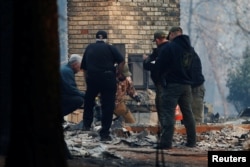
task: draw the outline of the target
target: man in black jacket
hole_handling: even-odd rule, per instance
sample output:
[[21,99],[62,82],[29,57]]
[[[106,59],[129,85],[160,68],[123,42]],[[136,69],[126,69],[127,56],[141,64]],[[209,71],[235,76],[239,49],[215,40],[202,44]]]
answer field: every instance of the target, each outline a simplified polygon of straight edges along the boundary
[[[152,54],[148,55],[150,56],[144,55],[143,56],[143,60],[144,58],[143,64],[143,68],[148,71],[150,71],[151,78],[154,84],[156,93],[155,101],[155,105],[157,110],[157,114],[161,113],[158,111],[160,110],[159,105],[159,100],[161,92],[162,92],[161,79],[158,71],[156,70],[155,63],[158,56],[158,50],[168,43],[167,36],[165,32],[163,31],[156,31],[154,34],[154,38],[153,42],[155,42],[157,47],[158,48],[154,48]],[[159,114],[158,117],[160,116]]]
[[191,147],[195,147],[196,143],[196,136],[195,121],[193,115],[191,106],[192,98],[191,88],[192,80],[192,66],[194,54],[190,42],[188,35],[182,35],[182,29],[179,27],[174,27],[170,29],[169,36],[170,43],[159,49],[158,53],[158,57],[156,60],[156,67],[160,74],[162,79],[161,85],[163,87],[160,99],[159,106],[160,110],[159,115],[159,119],[161,126],[161,132],[160,143],[156,148],[164,149],[168,149],[172,148],[172,141],[174,132],[175,118],[175,109],[178,103],[183,115],[183,122],[186,129],[187,135],[187,141],[186,146]]
[[[90,130],[93,120],[93,109],[95,105],[95,99],[99,93],[100,95],[102,116],[101,120],[102,128],[100,132],[101,141],[111,141],[112,139],[110,135],[110,129],[112,121],[113,114],[115,106],[115,99],[116,95],[117,85],[116,77],[123,77],[122,73],[125,61],[124,62],[124,58],[118,50],[113,46],[106,43],[107,39],[107,32],[101,30],[96,33],[96,43],[89,44],[86,49],[82,60],[81,67],[84,71],[87,88],[85,96],[85,101],[83,119],[83,130]],[[118,64],[118,71],[116,71],[115,64]]]
[[[192,71],[192,82],[191,86],[192,90],[192,110],[195,120],[196,124],[200,124],[204,122],[204,103],[205,89],[204,84],[205,80],[204,76],[202,72],[202,66],[200,58],[193,48],[194,58],[193,57]],[[178,29],[179,28],[181,33],[182,33],[181,27],[176,27],[177,31]],[[173,30],[176,28],[172,28]],[[168,33],[171,34],[171,33],[172,32]]]

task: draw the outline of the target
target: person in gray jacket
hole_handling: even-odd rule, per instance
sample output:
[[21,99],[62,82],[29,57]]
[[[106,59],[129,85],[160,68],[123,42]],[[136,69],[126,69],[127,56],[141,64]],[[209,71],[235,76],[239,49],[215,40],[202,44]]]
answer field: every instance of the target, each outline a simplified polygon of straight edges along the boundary
[[75,74],[79,72],[82,59],[82,57],[80,55],[76,54],[72,54],[69,59],[67,64],[65,64],[60,67],[61,85],[61,108],[62,116],[65,116],[71,113],[77,109],[83,107],[85,93],[80,91],[77,87],[77,85],[75,79]]

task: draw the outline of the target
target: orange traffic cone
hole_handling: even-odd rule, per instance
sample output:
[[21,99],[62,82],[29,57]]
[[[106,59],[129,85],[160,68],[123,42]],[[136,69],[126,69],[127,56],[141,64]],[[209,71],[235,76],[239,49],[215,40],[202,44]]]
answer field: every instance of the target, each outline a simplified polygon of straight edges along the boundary
[[176,106],[175,115],[175,120],[177,121],[181,121],[183,118],[183,116],[180,109],[179,105]]

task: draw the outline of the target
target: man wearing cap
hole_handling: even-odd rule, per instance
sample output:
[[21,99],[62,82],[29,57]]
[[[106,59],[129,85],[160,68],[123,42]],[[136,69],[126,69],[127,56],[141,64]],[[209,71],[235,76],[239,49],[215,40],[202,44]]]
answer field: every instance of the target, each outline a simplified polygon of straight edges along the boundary
[[143,60],[144,58],[143,64],[143,68],[151,72],[151,78],[155,85],[159,85],[159,73],[155,71],[155,62],[158,55],[158,50],[163,46],[166,44],[167,44],[168,40],[165,38],[167,37],[165,32],[163,31],[156,31],[154,34],[154,38],[152,42],[155,42],[157,47],[158,48],[154,48],[152,54],[148,55],[150,56],[144,55],[143,56]]
[[[204,84],[205,80],[204,76],[202,72],[202,66],[200,58],[193,48],[194,58],[193,57],[192,74],[192,82],[191,86],[192,90],[192,110],[195,120],[196,124],[198,124],[203,123],[204,115],[204,106],[203,101],[204,103],[205,89]],[[182,34],[182,29],[179,27],[174,27],[170,30],[169,35],[170,41],[174,39],[175,34],[180,35]]]
[[60,67],[61,85],[61,104],[62,116],[65,116],[69,114],[82,106],[83,106],[84,101],[84,97],[85,93],[80,91],[77,87],[77,85],[75,79],[75,74],[79,72],[82,59],[82,58],[80,55],[76,54],[72,54],[69,59],[68,63],[63,65]]
[[188,147],[195,147],[196,143],[196,136],[195,121],[192,112],[191,104],[192,100],[191,88],[192,80],[192,71],[193,49],[190,44],[189,36],[182,35],[182,29],[179,27],[174,27],[170,29],[169,38],[172,42],[170,42],[159,50],[158,54],[158,58],[156,60],[156,68],[162,78],[161,84],[163,88],[162,89],[159,105],[159,108],[161,108],[159,115],[160,115],[159,119],[161,126],[161,130],[160,143],[155,147],[162,149],[168,149],[172,148],[172,141],[174,132],[175,118],[175,111],[177,104],[178,104],[182,112],[183,118],[183,123],[186,129],[187,137],[187,142],[185,145]]
[[[89,44],[85,50],[80,68],[84,70],[85,79],[87,86],[85,97],[85,101],[83,119],[83,130],[90,130],[93,120],[93,108],[95,104],[95,99],[99,93],[100,94],[101,102],[102,117],[101,121],[102,127],[100,131],[100,135],[101,141],[111,141],[112,139],[110,135],[110,129],[112,121],[113,114],[115,106],[115,98],[117,85],[116,84],[116,77],[122,77],[122,70],[125,62],[124,58],[118,50],[118,49],[113,46],[106,43],[108,37],[106,31],[101,30],[96,33],[96,43]],[[115,64],[119,64],[118,65],[116,70]]]
[[160,93],[162,92],[162,88],[160,82],[161,84],[161,79],[159,73],[156,69],[155,64],[155,62],[158,56],[158,50],[168,43],[167,36],[165,32],[163,31],[157,31],[154,33],[154,37],[153,42],[155,42],[157,47],[153,49],[153,53],[148,56],[144,55],[143,56],[144,61],[143,62],[143,68],[148,71],[150,71],[151,78],[155,86],[156,95],[155,99],[155,103],[157,111],[158,117],[160,117],[159,113],[161,113],[160,110],[161,110],[159,107],[159,101]]

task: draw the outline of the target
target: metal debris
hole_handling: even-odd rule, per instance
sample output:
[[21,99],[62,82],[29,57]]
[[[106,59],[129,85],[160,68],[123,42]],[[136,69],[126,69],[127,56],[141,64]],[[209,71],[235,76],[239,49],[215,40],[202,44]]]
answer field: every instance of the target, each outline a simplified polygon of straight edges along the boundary
[[[113,141],[105,143],[101,142],[98,133],[99,127],[93,127],[93,130],[85,132],[85,131],[78,130],[79,125],[75,124],[69,125],[70,128],[65,129],[65,139],[69,149],[73,156],[80,157],[92,157],[104,159],[107,158],[118,159],[122,159],[122,156],[118,154],[113,150],[107,149],[111,146],[114,146],[118,148],[134,148],[147,149],[152,150],[152,146],[156,143],[157,139],[157,135],[152,135],[145,127],[145,130],[138,133],[130,131],[121,126],[119,121],[112,129],[112,135]],[[185,149],[185,150],[195,152],[201,152],[221,150],[229,151],[233,151],[250,150],[250,134],[249,130],[233,125],[233,128],[227,127],[223,128],[220,130],[213,130],[204,132],[197,135],[197,146],[194,148],[189,148],[185,147],[186,135],[175,133],[173,141],[173,147]]]

